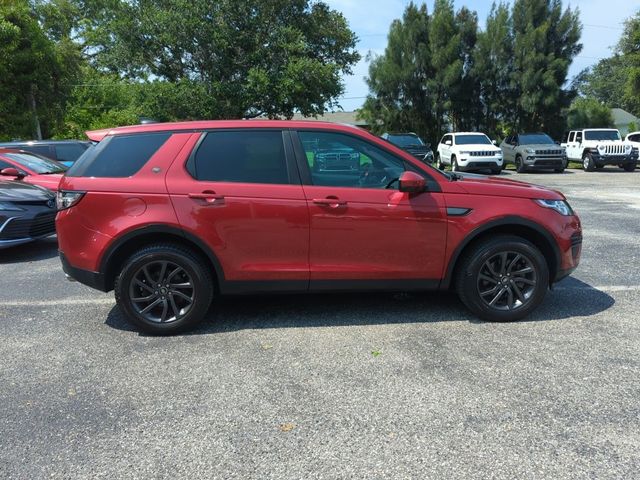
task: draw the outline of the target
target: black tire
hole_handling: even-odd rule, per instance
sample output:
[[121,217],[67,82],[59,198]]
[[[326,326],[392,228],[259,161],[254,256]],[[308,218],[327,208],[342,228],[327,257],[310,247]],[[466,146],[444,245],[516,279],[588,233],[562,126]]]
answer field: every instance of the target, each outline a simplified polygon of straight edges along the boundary
[[557,173],[563,173],[565,169],[564,167],[562,167],[554,169],[554,172]]
[[522,158],[521,155],[516,155],[515,159],[515,163],[516,171],[519,173],[524,173],[527,171]]
[[599,169],[603,169],[605,165],[603,164],[596,164],[596,168]]
[[500,175],[502,171],[502,168],[500,167],[496,168],[491,169],[491,174],[494,175]]
[[596,165],[590,153],[589,154],[588,152],[584,154],[582,159],[583,163],[583,167],[584,171],[588,172],[592,172],[596,169]]
[[631,162],[623,164],[623,167],[624,171],[629,172],[633,172],[636,168],[636,162]]
[[[480,241],[463,254],[456,272],[455,285],[459,298],[472,312],[483,320],[503,322],[514,321],[524,318],[542,302],[549,286],[549,270],[544,257],[537,247],[521,237],[508,235],[502,235]],[[490,274],[487,265],[492,265],[496,275]],[[504,294],[496,301],[492,298],[504,290]],[[511,301],[513,303],[512,308],[507,308]],[[534,282],[534,286],[523,282]],[[491,283],[484,280],[491,277]],[[499,264],[493,263],[497,257]],[[492,306],[489,298],[495,302]],[[526,272],[527,267],[532,272]],[[506,261],[502,259],[506,254]],[[504,275],[500,279],[498,275]]]
[[443,170],[445,169],[445,165],[442,162],[440,154],[438,153],[436,157],[436,163],[437,167],[439,170]]
[[458,172],[460,171],[459,165],[458,165],[456,156],[452,154],[451,159],[451,171]]
[[[114,285],[116,301],[129,321],[145,332],[158,335],[168,335],[178,333],[192,327],[202,320],[210,306],[214,291],[214,281],[211,272],[203,258],[187,248],[172,244],[155,244],[143,248],[133,254],[125,261]],[[131,295],[142,295],[135,298]],[[158,280],[157,286],[152,284]],[[143,311],[151,307],[147,313]],[[151,318],[158,314],[159,318]]]

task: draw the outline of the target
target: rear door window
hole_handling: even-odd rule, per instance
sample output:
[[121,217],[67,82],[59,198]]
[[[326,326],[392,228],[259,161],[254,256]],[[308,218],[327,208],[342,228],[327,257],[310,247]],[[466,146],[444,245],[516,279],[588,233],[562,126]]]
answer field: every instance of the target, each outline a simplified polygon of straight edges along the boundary
[[55,146],[56,156],[56,160],[63,162],[74,162],[83,154],[86,149],[85,145],[79,144],[60,144]]
[[281,131],[245,129],[241,131],[220,131],[208,132],[187,164],[187,169],[193,178],[200,181],[270,184],[286,184],[290,183],[282,135]]
[[90,177],[119,178],[132,176],[139,171],[170,137],[171,133],[161,132],[163,133],[150,133],[130,135],[122,135],[108,136],[96,145],[88,149],[73,165],[67,172],[67,176],[76,177]]

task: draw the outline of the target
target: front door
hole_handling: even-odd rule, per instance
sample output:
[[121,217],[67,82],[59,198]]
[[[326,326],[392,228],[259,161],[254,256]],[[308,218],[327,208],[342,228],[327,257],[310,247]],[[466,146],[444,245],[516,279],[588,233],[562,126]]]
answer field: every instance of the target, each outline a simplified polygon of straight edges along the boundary
[[187,161],[175,161],[166,177],[167,185],[178,219],[183,229],[205,241],[216,256],[223,271],[224,279],[219,279],[223,293],[233,293],[244,290],[307,290],[309,275],[309,214],[293,155],[288,132],[247,128],[242,130],[216,130],[205,133]]
[[436,182],[431,178],[432,191],[417,194],[399,193],[397,179],[405,169],[419,170],[402,159],[356,135],[320,130],[298,131],[297,154],[302,172],[305,194],[309,208],[311,225],[309,254],[311,290],[350,288],[429,287],[436,286],[442,275],[446,240],[445,204]]

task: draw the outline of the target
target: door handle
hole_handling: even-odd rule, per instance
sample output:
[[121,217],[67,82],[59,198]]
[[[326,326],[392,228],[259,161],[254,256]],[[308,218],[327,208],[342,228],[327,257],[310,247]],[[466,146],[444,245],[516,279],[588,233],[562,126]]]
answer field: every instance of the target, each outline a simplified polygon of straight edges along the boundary
[[320,198],[313,199],[312,201],[314,204],[328,206],[332,208],[336,208],[338,207],[347,205],[347,202],[339,199],[339,198],[334,196],[330,196],[322,199]]
[[188,197],[192,199],[205,200],[209,204],[219,204],[224,203],[224,195],[217,194],[213,191],[205,191],[201,193],[188,193]]

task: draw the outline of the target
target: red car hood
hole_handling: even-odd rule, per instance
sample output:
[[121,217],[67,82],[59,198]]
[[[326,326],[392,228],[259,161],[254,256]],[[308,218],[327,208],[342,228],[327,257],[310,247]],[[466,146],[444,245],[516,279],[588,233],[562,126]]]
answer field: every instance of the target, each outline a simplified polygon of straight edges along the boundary
[[32,184],[38,185],[54,191],[58,191],[59,184],[63,176],[62,174],[47,174],[45,175],[30,175],[24,178],[23,181]]
[[563,194],[555,190],[542,186],[501,177],[479,175],[474,174],[463,173],[459,175],[463,178],[453,182],[457,186],[469,194],[475,195],[512,197],[538,199],[561,200],[565,199]]

